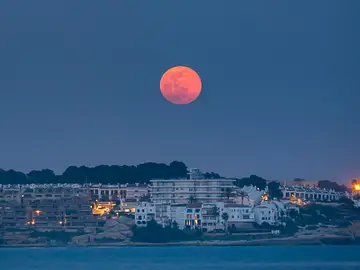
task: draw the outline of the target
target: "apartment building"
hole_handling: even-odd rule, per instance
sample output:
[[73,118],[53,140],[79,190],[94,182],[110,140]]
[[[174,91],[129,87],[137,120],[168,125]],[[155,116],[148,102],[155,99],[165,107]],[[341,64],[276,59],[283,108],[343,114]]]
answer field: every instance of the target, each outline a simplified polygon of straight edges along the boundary
[[68,187],[27,187],[23,189],[22,188],[21,202],[22,204],[27,205],[31,204],[34,200],[39,202],[43,200],[61,200],[65,198],[71,198],[75,196],[86,196],[87,191],[84,189]]
[[126,198],[126,185],[119,185],[121,184],[113,185],[107,185],[98,184],[94,185],[90,185],[89,188],[89,192],[93,200],[98,199],[96,200],[105,201],[118,201],[122,200]]
[[193,203],[195,204],[191,204],[187,205],[185,215],[185,227],[192,228],[190,229],[201,228],[202,226],[202,215],[201,211],[202,205],[201,203]]
[[333,190],[321,189],[316,187],[294,186],[282,186],[283,199],[290,199],[293,197],[300,198],[298,199],[309,201],[333,201],[337,200],[343,196],[343,194],[339,192],[337,192]]
[[[247,227],[248,224],[252,225],[251,223],[255,222],[254,212],[252,207],[248,205],[244,205],[232,203],[233,204],[225,204],[222,211],[220,211],[221,215],[223,213],[227,213],[228,217],[228,219],[226,222],[228,227],[229,226],[235,228],[243,227]],[[220,216],[221,220],[223,220],[222,215]]]
[[92,210],[90,207],[90,199],[86,196],[80,197],[74,196],[69,198],[35,200],[30,203],[27,209],[31,209],[31,214],[28,220],[28,226],[38,231],[76,231],[83,230],[87,232],[94,232],[97,225],[97,220],[92,214]]
[[151,180],[151,199],[154,203],[185,204],[193,202],[206,203],[214,203],[228,197],[227,193],[231,192],[234,187],[235,180],[231,179],[187,179]]
[[155,219],[155,212],[156,212],[155,208],[156,208],[154,204],[149,202],[140,202],[136,208],[135,213],[135,224],[140,227],[147,226],[147,222],[151,220]]
[[126,189],[126,199],[135,199],[137,200],[142,197],[147,196],[148,196],[150,191],[149,186],[150,185],[144,184],[127,184]]
[[29,221],[31,220],[31,209],[30,209],[26,207],[21,207],[20,205],[6,204],[1,204],[0,207],[0,226],[5,229],[8,228],[23,228],[27,226]]

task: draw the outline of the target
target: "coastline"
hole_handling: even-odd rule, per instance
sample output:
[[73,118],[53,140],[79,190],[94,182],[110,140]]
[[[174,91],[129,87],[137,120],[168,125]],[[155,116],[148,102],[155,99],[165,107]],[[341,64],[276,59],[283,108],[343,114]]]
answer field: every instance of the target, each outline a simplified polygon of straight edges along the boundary
[[73,248],[96,247],[170,247],[193,246],[264,246],[286,246],[321,245],[325,246],[332,245],[360,245],[360,239],[356,239],[349,237],[333,237],[311,238],[302,238],[288,237],[286,238],[264,239],[245,241],[247,240],[225,241],[218,240],[214,241],[197,241],[179,242],[157,243],[126,242],[102,243],[94,243],[83,245],[77,245],[73,244],[67,245],[57,245],[35,244],[0,245],[0,248],[55,248],[66,247]]

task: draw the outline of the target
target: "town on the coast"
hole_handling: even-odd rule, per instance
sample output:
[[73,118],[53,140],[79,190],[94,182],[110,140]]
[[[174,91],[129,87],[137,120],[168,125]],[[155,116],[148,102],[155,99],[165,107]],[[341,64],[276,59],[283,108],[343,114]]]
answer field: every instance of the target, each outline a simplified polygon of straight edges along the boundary
[[[0,230],[0,247],[55,246],[106,246],[173,244],[178,245],[213,245],[232,244],[236,245],[297,244],[305,243],[328,244],[345,244],[358,243],[360,236],[360,181],[350,180],[351,184],[346,187],[330,181],[322,180],[316,181],[296,178],[291,180],[266,180],[255,175],[239,179],[222,177],[215,173],[203,173],[197,169],[189,169],[177,162],[173,171],[165,174],[149,169],[138,172],[125,183],[127,176],[121,175],[126,179],[118,179],[112,175],[110,181],[105,169],[89,176],[79,167],[72,167],[74,174],[56,183],[55,178],[50,181],[28,174],[25,180],[18,180],[18,183],[6,183],[5,174],[17,176],[14,172],[0,170]],[[146,171],[151,171],[150,176],[144,176]]]

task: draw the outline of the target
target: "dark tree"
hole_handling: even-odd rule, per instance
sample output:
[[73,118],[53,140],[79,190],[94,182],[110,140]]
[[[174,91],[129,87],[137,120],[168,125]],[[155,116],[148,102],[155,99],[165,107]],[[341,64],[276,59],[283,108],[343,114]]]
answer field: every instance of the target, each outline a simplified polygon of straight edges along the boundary
[[343,192],[347,191],[347,189],[346,187],[342,185],[342,186],[335,182],[332,182],[327,180],[323,180],[318,182],[318,187],[324,189],[332,189],[338,192]]
[[281,199],[283,196],[283,194],[280,188],[280,183],[278,182],[271,182],[268,184],[268,188],[269,196],[274,199]]
[[25,184],[29,183],[27,177],[24,173],[13,170],[7,170],[9,171],[1,170],[0,168],[0,184]]
[[55,181],[56,176],[54,172],[52,170],[48,169],[44,169],[39,171],[38,170],[34,170],[28,173],[27,178],[28,176],[28,182],[31,183],[35,182],[36,181],[43,183],[54,183]]
[[208,173],[210,172],[208,172],[204,173],[205,180],[206,179],[218,179],[222,178],[219,174],[212,172]]
[[229,188],[225,188],[223,196],[228,199],[232,196],[234,191],[233,189],[228,187]]
[[257,187],[261,190],[264,190],[266,186],[266,180],[260,177],[255,175],[251,175],[250,177],[240,178],[242,179],[235,179],[237,180],[236,182],[237,186],[242,187],[246,186],[250,186],[252,185]]

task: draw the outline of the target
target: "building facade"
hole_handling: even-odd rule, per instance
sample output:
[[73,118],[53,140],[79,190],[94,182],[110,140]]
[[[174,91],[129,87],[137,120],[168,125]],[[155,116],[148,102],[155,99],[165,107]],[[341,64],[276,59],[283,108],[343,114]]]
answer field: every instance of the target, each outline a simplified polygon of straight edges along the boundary
[[151,180],[151,198],[154,203],[185,204],[194,202],[209,203],[214,203],[225,198],[234,187],[235,180],[229,179],[172,179],[168,180]]

